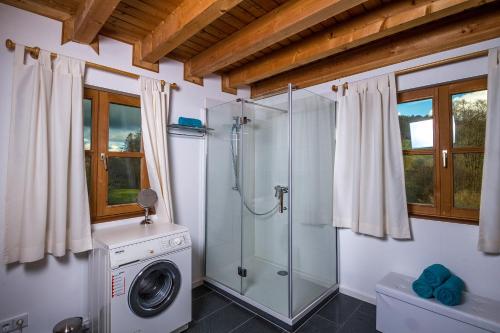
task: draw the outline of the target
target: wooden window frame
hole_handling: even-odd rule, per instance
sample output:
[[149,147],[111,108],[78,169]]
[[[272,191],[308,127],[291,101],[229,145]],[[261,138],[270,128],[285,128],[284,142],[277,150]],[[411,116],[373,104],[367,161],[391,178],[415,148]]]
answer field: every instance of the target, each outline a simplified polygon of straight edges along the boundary
[[92,223],[99,223],[114,220],[140,216],[144,215],[144,210],[135,203],[126,204],[108,205],[108,171],[106,170],[104,161],[100,157],[103,153],[105,158],[122,157],[140,158],[141,175],[140,177],[141,189],[149,188],[149,183],[142,142],[140,152],[112,152],[108,150],[109,128],[109,103],[140,107],[140,97],[127,95],[85,87],[84,92],[84,98],[92,100],[92,119],[91,142],[91,149],[85,151],[85,154],[91,156],[91,177],[89,193],[89,200]]
[[[403,155],[432,155],[434,159],[434,205],[408,203],[408,211],[411,216],[422,218],[445,220],[452,222],[471,224],[478,224],[479,216],[479,209],[454,208],[453,173],[453,158],[456,153],[484,153],[484,147],[453,147],[452,138],[452,107],[451,98],[454,94],[478,91],[487,89],[487,78],[483,76],[476,78],[471,78],[459,81],[411,90],[398,93],[398,104],[425,99],[432,98],[433,112],[433,126],[434,140],[432,149],[425,149],[403,150]],[[443,150],[448,150],[447,167],[443,167],[441,154]]]
[[409,102],[427,99],[432,99],[433,119],[433,148],[429,149],[417,149],[403,150],[403,155],[433,156],[434,160],[434,196],[433,200],[434,204],[433,206],[424,204],[408,203],[408,211],[410,215],[435,216],[439,215],[440,205],[440,189],[438,185],[438,180],[440,179],[439,170],[436,166],[439,160],[439,154],[435,148],[438,144],[439,130],[435,124],[438,122],[439,116],[436,111],[437,109],[437,88],[430,87],[432,88],[424,88],[416,90],[402,92],[398,94],[398,103]]
[[92,222],[94,222],[96,218],[96,204],[97,182],[97,165],[98,161],[97,144],[97,138],[98,118],[98,108],[99,94],[98,90],[85,88],[84,91],[84,99],[88,99],[91,100],[91,143],[90,150],[85,150],[85,155],[91,157],[90,166],[90,186],[88,189],[89,198],[90,212]]

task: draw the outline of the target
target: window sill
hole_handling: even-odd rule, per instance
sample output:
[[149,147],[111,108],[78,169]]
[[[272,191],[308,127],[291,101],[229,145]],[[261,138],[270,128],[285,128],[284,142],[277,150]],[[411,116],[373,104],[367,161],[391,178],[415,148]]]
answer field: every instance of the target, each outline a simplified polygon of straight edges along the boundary
[[410,214],[409,217],[411,218],[415,218],[429,220],[433,220],[438,222],[453,223],[461,224],[474,225],[478,226],[479,224],[479,220],[477,219],[465,219],[463,218],[445,217],[437,215],[436,216],[432,215],[428,215]]
[[[118,214],[106,216],[97,217],[93,217],[91,223],[93,224],[97,224],[107,222],[132,218],[137,217],[144,217],[144,212],[142,211],[140,212],[129,213],[123,214]],[[151,216],[155,214],[150,213],[150,217]]]

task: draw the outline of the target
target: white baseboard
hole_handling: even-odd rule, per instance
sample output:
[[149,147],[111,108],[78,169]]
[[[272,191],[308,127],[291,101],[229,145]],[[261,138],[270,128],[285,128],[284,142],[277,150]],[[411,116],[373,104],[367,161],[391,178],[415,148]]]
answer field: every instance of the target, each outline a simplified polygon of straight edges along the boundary
[[193,289],[203,284],[204,280],[205,279],[201,278],[192,282],[192,287]]
[[350,296],[369,303],[376,305],[376,298],[368,294],[364,293],[358,291],[345,286],[341,284],[339,288],[339,292],[346,295]]

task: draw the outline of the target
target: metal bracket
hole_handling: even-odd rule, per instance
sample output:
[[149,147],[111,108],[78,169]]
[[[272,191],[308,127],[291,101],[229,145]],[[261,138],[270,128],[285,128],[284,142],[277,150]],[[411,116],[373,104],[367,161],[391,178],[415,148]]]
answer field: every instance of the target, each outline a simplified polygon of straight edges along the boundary
[[247,277],[247,269],[245,268],[241,268],[243,267],[238,266],[238,275],[242,277]]

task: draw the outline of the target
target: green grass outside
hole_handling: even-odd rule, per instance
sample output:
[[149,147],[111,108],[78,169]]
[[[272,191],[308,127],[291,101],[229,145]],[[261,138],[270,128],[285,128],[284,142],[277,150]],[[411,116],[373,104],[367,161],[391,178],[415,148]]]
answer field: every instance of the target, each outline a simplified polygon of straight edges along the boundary
[[126,204],[131,203],[135,203],[136,201],[137,196],[140,190],[138,189],[109,189],[108,192],[108,205]]

